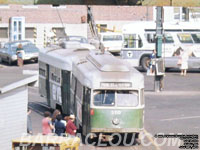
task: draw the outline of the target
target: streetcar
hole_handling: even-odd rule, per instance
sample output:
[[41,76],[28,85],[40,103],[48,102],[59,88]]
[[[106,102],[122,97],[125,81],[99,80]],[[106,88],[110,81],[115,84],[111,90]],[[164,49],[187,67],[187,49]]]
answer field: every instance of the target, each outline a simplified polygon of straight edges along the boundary
[[47,99],[47,103],[51,108],[60,110],[65,114],[70,114],[69,109],[67,109],[70,105],[69,101],[70,97],[70,83],[71,79],[72,63],[73,60],[79,57],[81,58],[86,56],[88,54],[90,50],[86,48],[75,48],[65,49],[58,47],[54,47],[50,48],[47,48],[39,51],[39,92],[41,96],[46,98]]
[[143,130],[144,122],[144,78],[142,74],[135,69],[125,64],[119,59],[115,57],[109,53],[104,53],[90,52],[86,58],[77,60],[73,62],[72,73],[72,80],[70,89],[71,95],[71,103],[70,110],[75,113],[77,117],[76,122],[77,126],[82,129],[82,134],[85,136],[91,133],[95,133],[90,136],[98,137],[104,141],[114,140],[113,139],[112,133],[119,133],[123,135],[126,133],[138,138],[139,133]]
[[52,49],[39,52],[39,93],[46,98],[49,106],[54,109],[60,109],[65,114],[75,114],[76,118],[75,122],[78,129],[82,134],[84,136],[90,135],[88,139],[93,139],[94,137],[98,137],[104,141],[109,141],[115,138],[112,133],[118,133],[123,136],[125,133],[132,135],[132,139],[138,137],[139,133],[143,131],[144,121],[144,78],[142,74],[135,69],[128,65],[108,52],[103,53],[96,51],[92,51],[84,48],[78,49]]

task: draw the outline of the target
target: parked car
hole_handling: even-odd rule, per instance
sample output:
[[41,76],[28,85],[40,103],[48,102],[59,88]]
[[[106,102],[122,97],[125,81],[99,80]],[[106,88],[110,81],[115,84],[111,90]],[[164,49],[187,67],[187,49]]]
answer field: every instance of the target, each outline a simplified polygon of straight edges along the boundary
[[5,43],[4,47],[0,49],[0,57],[1,61],[7,62],[10,66],[13,62],[17,61],[17,59],[16,50],[19,44],[22,44],[22,46],[24,50],[25,53],[24,58],[25,62],[27,60],[35,60],[33,61],[37,62],[38,58],[39,49],[30,41],[26,40],[21,40],[23,41],[17,41]]
[[113,53],[120,53],[121,51],[124,40],[122,33],[104,32],[106,33],[101,33],[99,34],[100,44],[100,49],[104,48],[105,50],[110,52]]
[[57,41],[59,41],[59,46],[61,46],[63,48],[87,48],[91,50],[94,50],[95,48],[93,45],[89,44],[87,39],[85,37],[81,36],[66,36],[68,37],[61,38]]

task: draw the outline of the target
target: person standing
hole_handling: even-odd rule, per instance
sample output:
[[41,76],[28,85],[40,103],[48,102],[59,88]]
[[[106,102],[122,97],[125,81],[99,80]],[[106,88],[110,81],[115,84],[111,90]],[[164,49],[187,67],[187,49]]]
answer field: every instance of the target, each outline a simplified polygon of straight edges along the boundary
[[156,57],[156,51],[155,48],[150,56],[150,73],[153,74],[155,73],[155,60],[154,60]]
[[62,136],[65,132],[66,128],[65,124],[63,123],[61,119],[62,119],[62,115],[60,114],[58,115],[57,115],[56,119],[57,121],[55,123],[55,132],[58,136]]
[[[55,109],[52,116],[52,120],[51,121],[53,126],[55,127],[55,122],[56,124],[57,118],[57,116],[61,114],[60,110],[56,109]],[[54,127],[53,131],[55,134],[55,129]]]
[[21,67],[22,66],[23,66],[24,52],[22,45],[23,44],[19,44],[16,50],[17,60],[17,65]]
[[51,113],[49,111],[45,111],[44,113],[44,117],[45,117],[42,121],[42,131],[43,135],[47,135],[52,133],[52,131],[54,128],[53,124],[52,126],[51,117],[50,119]]
[[29,107],[27,110],[27,133],[29,134],[33,134],[32,128],[32,124],[31,117],[30,115],[32,111],[31,110]]
[[69,135],[69,136],[74,137],[75,137],[77,128],[74,123],[75,119],[75,115],[70,115],[69,119],[66,126],[66,133],[70,134]]
[[186,76],[187,71],[188,67],[188,61],[189,57],[187,52],[183,51],[181,54],[181,67],[180,65],[181,72],[181,76]]

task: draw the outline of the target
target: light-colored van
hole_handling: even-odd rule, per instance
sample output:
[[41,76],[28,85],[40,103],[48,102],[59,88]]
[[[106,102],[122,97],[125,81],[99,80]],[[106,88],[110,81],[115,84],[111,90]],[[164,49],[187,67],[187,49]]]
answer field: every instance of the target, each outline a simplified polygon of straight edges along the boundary
[[106,33],[101,33],[99,34],[100,42],[100,48],[103,48],[101,47],[105,48],[105,50],[110,52],[113,53],[119,53],[121,51],[123,43],[123,34],[121,33],[105,32]]

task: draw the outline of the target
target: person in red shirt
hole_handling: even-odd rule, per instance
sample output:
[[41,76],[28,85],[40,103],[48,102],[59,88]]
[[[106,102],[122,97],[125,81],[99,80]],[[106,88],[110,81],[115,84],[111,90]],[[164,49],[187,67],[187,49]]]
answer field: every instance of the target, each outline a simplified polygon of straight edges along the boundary
[[69,119],[67,123],[66,129],[66,133],[68,133],[68,135],[73,137],[77,134],[76,133],[77,128],[74,123],[75,119],[75,115],[70,115]]
[[47,135],[52,133],[52,129],[54,129],[54,126],[52,125],[51,118],[50,119],[51,113],[47,111],[45,112],[44,113],[44,117],[45,117],[42,121],[42,129],[43,135]]

